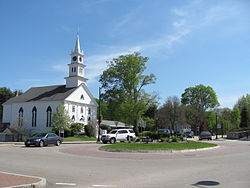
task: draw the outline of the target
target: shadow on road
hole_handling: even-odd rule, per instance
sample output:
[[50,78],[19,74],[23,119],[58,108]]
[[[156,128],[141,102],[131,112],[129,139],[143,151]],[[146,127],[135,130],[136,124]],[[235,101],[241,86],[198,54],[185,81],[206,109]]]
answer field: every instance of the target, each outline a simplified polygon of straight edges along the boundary
[[191,185],[197,187],[202,188],[206,188],[203,186],[215,186],[221,184],[219,182],[213,181],[200,181],[194,184]]

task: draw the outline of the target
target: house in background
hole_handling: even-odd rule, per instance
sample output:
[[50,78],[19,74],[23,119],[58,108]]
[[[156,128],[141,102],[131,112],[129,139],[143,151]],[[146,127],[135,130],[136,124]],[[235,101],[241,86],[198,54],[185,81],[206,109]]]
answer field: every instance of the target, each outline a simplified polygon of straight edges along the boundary
[[181,133],[182,134],[186,132],[192,131],[191,130],[191,125],[185,122],[176,122],[174,126],[174,131],[177,132]]
[[86,125],[90,121],[96,122],[97,110],[98,105],[95,100],[93,96],[89,90],[87,86],[87,78],[84,77],[84,70],[86,65],[84,63],[84,54],[80,47],[80,40],[78,35],[77,35],[75,47],[71,54],[71,62],[72,63],[68,64],[69,70],[69,74],[66,78],[66,85],[57,85],[41,87],[35,87],[31,88],[21,95],[14,97],[3,103],[3,123],[8,124],[16,123],[20,126],[24,126],[32,132],[43,132],[52,130],[52,114],[60,104],[63,104],[68,112],[73,122],[78,123],[82,123]]

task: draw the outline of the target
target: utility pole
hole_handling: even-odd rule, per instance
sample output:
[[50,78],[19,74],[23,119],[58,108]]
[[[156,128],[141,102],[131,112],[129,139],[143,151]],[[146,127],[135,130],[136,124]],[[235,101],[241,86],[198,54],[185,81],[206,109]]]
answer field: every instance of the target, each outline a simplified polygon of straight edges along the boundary
[[100,132],[101,118],[101,87],[99,87],[99,108],[98,112],[99,110],[98,123],[98,135],[97,142],[100,142]]
[[218,130],[217,125],[218,127],[217,122],[217,110],[216,113],[216,139],[218,139],[217,133],[218,135]]

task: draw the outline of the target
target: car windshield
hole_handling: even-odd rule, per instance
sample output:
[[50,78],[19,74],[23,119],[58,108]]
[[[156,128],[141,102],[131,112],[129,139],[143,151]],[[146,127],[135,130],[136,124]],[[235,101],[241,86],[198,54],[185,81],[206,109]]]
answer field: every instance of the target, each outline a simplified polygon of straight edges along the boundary
[[44,137],[48,134],[46,133],[42,133],[38,134],[32,137],[41,137],[39,138]]
[[108,134],[116,134],[117,130],[113,130]]

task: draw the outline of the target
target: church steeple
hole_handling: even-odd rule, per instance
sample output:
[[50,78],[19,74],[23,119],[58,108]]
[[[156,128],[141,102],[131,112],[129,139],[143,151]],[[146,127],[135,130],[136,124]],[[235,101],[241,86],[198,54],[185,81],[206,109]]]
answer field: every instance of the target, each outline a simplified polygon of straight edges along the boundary
[[74,53],[82,54],[81,53],[83,54],[82,50],[81,52],[80,43],[79,34],[77,33],[76,41],[75,46]]
[[74,51],[72,51],[71,56],[71,62],[72,63],[68,64],[69,68],[69,76],[65,78],[66,80],[66,87],[68,88],[77,87],[81,84],[84,83],[85,85],[87,80],[88,79],[84,78],[84,71],[85,65],[83,64],[84,60],[84,54],[80,47],[80,41],[78,33],[77,32],[75,47]]

